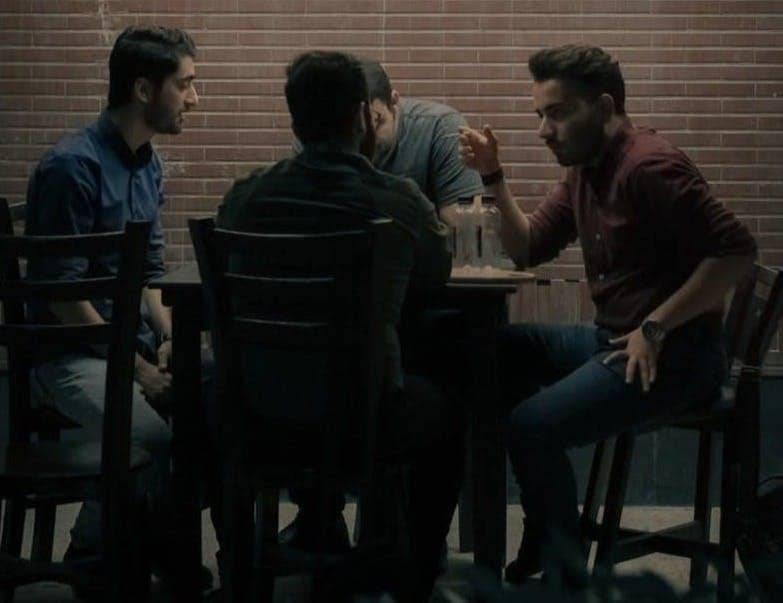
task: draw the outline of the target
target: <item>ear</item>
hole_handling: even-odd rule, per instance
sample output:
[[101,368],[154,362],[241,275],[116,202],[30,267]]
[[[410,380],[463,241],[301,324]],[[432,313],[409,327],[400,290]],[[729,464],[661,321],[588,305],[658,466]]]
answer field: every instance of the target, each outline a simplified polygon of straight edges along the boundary
[[361,101],[359,109],[354,120],[354,131],[363,136],[372,125],[368,102]]
[[371,162],[374,155],[376,142],[375,133],[372,123],[372,118],[368,103],[362,101],[359,113],[359,119],[362,128],[360,142],[360,153]]
[[400,96],[398,91],[394,89],[391,92],[391,109],[392,111],[396,111],[398,107],[400,100]]
[[146,104],[152,102],[154,95],[154,87],[148,78],[137,78],[134,82],[133,88],[134,94],[134,99]]
[[613,97],[607,93],[602,93],[598,100],[602,118],[605,123],[609,121],[613,116],[615,112],[615,105]]

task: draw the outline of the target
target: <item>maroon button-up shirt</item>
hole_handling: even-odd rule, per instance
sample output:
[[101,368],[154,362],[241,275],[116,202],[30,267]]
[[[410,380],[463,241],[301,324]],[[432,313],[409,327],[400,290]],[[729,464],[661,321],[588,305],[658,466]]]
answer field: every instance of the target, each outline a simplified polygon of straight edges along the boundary
[[534,266],[552,259],[570,243],[579,238],[592,297],[597,309],[595,324],[616,333],[631,331],[686,281],[704,258],[748,254],[755,251],[756,243],[747,228],[711,194],[704,178],[686,155],[651,129],[635,128],[628,123],[614,137],[598,165],[591,167],[580,166],[568,168],[564,182],[559,183],[530,216],[530,265]]

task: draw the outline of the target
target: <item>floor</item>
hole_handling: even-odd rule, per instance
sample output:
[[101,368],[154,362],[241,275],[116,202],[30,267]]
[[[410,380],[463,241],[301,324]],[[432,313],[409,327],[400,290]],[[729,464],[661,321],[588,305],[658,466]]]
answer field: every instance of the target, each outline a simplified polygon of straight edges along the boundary
[[[433,601],[455,603],[469,600],[470,584],[475,582],[471,555],[458,553],[458,528],[456,518],[448,537],[449,555],[449,570],[438,582]],[[681,593],[687,590],[688,580],[688,561],[660,555],[654,555],[618,566],[618,572],[624,575],[639,575],[645,572],[652,572],[661,577],[676,590]],[[689,520],[686,508],[674,507],[636,507],[626,508],[623,524],[648,529]],[[51,583],[44,583],[18,588],[14,601],[18,603],[57,603],[75,600],[68,587]],[[291,603],[308,600],[309,582],[300,576],[280,580],[276,586],[275,603]],[[68,530],[78,509],[75,505],[61,507],[58,513],[57,530],[54,551],[55,558],[61,557],[68,543]],[[507,558],[511,559],[515,555],[522,523],[521,512],[518,506],[508,506],[508,529]],[[216,542],[206,511],[203,517],[203,550],[205,562],[216,577],[215,553]],[[296,508],[292,505],[285,503],[281,505],[280,516],[281,525],[286,525],[293,517]],[[153,602],[164,603],[171,599],[156,587]],[[352,527],[355,508],[349,504],[345,512],[348,525]],[[26,546],[29,541],[29,534],[25,538]],[[713,520],[713,527],[719,523]],[[518,600],[514,597],[505,600]]]

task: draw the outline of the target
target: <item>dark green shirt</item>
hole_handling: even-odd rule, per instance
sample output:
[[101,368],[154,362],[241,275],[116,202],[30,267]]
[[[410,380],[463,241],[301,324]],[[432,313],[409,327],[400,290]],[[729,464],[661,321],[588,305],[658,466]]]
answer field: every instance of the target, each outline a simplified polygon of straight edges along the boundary
[[249,177],[236,182],[226,195],[218,216],[218,226],[235,230],[254,231],[254,208],[270,196],[315,201],[350,207],[391,218],[394,222],[393,237],[383,270],[387,273],[383,312],[386,325],[387,377],[398,385],[402,384],[400,349],[397,331],[402,305],[410,282],[414,280],[417,290],[425,290],[440,286],[449,278],[451,266],[447,229],[437,218],[434,208],[412,180],[377,171],[363,156],[328,145],[310,145],[294,158],[283,160],[270,167],[253,172]]

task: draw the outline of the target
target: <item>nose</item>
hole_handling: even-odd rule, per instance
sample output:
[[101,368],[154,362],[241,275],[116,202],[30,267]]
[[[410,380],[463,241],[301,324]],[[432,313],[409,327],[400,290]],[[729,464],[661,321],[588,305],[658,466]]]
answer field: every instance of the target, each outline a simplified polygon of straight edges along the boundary
[[188,110],[196,106],[198,103],[199,98],[195,88],[195,86],[191,85],[189,93],[185,100],[185,103]]
[[538,134],[539,137],[545,140],[551,139],[554,135],[554,131],[547,117],[548,116],[543,116],[539,127]]

